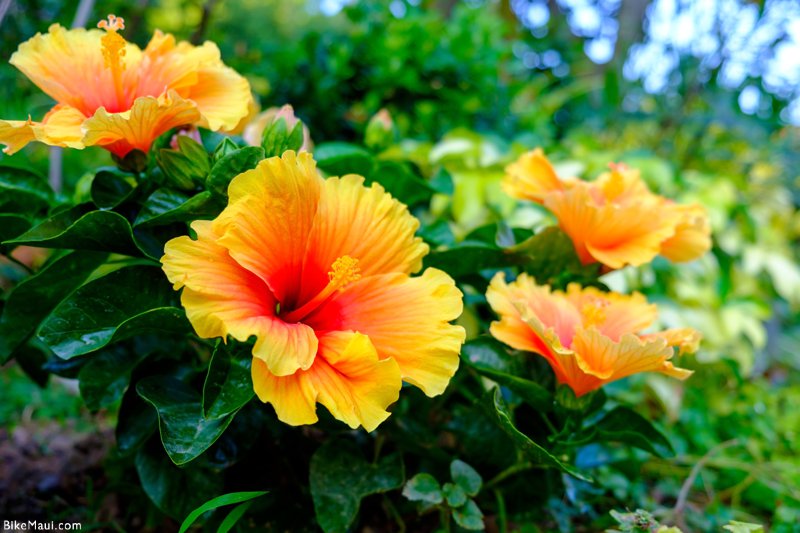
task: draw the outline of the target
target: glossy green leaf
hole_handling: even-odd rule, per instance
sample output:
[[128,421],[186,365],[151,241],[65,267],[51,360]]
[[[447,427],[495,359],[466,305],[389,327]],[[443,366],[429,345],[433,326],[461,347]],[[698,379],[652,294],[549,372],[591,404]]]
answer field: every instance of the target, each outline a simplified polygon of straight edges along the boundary
[[201,395],[184,383],[174,378],[166,376],[150,376],[138,382],[136,387],[138,394],[155,408],[159,417],[159,430],[162,443],[169,457],[177,465],[182,465],[195,459],[213,444],[222,434],[230,423],[235,413],[216,419],[208,419],[203,416]]
[[424,267],[434,267],[445,271],[455,278],[471,275],[481,270],[488,269],[498,269],[520,264],[521,260],[517,255],[496,247],[474,243],[463,243],[445,250],[431,252],[424,260]]
[[183,533],[206,512],[225,506],[249,501],[268,493],[265,491],[252,491],[250,492],[237,492],[225,494],[214,498],[206,502],[191,512],[182,523],[178,533]]
[[133,192],[137,184],[136,180],[131,176],[108,170],[100,170],[94,177],[91,184],[90,192],[92,200],[96,206],[102,209],[110,209],[116,207],[128,199]]
[[236,525],[246,512],[252,505],[252,500],[238,505],[232,509],[220,524],[217,530],[217,533],[227,533]]
[[[0,243],[14,239],[28,230],[31,226],[31,222],[26,218],[21,216],[9,214],[2,214],[0,217]],[[4,246],[0,244],[0,255],[4,252]]]
[[134,223],[134,227],[142,227],[171,224],[177,222],[189,222],[200,219],[212,219],[217,216],[224,206],[208,190],[190,197],[180,192],[166,188],[160,188],[148,197],[144,203]]
[[480,531],[484,530],[485,526],[483,520],[483,514],[473,499],[469,499],[463,506],[452,510],[452,515],[456,523],[464,529]]
[[112,404],[120,399],[128,386],[131,373],[136,366],[142,359],[142,355],[130,350],[126,346],[116,345],[110,347],[95,355],[82,367],[78,375],[79,385],[81,395],[88,408],[93,411]]
[[376,463],[368,463],[351,440],[331,440],[318,449],[311,459],[310,468],[310,488],[318,524],[326,533],[346,531],[357,515],[361,500],[366,496],[399,488],[404,482],[404,469],[401,457],[396,454],[384,457]]
[[414,174],[409,165],[405,165],[395,162],[383,162],[378,164],[375,170],[370,174],[366,184],[376,182],[383,186],[391,196],[410,207],[425,202],[429,202],[435,191],[425,180]]
[[12,355],[13,351],[35,332],[40,323],[49,315],[58,304],[86,280],[93,271],[105,261],[107,255],[103,253],[89,252],[72,252],[50,262],[35,274],[21,282],[8,294],[5,307],[0,315],[0,361],[5,362]]
[[658,456],[673,455],[674,451],[667,437],[648,420],[629,407],[619,406],[609,412],[592,426],[592,430],[596,431],[597,441],[612,441],[619,442],[642,449]]
[[442,486],[442,492],[448,505],[451,507],[460,507],[466,503],[468,497],[460,485],[448,482]]
[[95,210],[87,203],[57,213],[14,239],[4,242],[4,244],[25,245],[37,247],[88,250],[116,253],[127,255],[141,256],[142,252],[135,243],[130,225],[124,217],[115,212]]
[[403,488],[402,495],[411,501],[420,501],[434,504],[438,504],[442,502],[444,497],[440,484],[432,475],[425,473],[419,473],[407,481]]
[[318,167],[330,175],[337,176],[342,176],[348,174],[357,174],[363,176],[367,176],[371,174],[374,162],[371,154],[362,147],[347,143],[341,142],[329,142],[320,144],[315,147],[314,154]]
[[450,468],[451,476],[452,480],[464,490],[468,495],[473,496],[477,495],[480,490],[482,483],[482,479],[480,475],[476,470],[466,463],[457,459],[451,463]]
[[123,454],[129,453],[140,447],[155,432],[158,425],[158,417],[152,406],[140,397],[133,386],[124,393],[117,417],[117,424],[115,430],[115,438],[118,450]]
[[139,449],[135,459],[135,466],[143,489],[146,494],[160,510],[177,520],[181,520],[197,506],[219,494],[223,486],[223,481],[219,473],[199,465],[188,465],[181,467],[174,465],[157,445],[151,442]]
[[66,359],[94,351],[114,342],[140,334],[156,332],[170,334],[179,334],[189,329],[184,313],[180,306],[177,295],[159,267],[138,265],[122,268],[86,284],[63,301],[41,326],[38,335],[58,356]]
[[567,281],[590,279],[595,278],[600,274],[599,265],[584,266],[578,257],[571,239],[559,228],[552,226],[543,230],[517,245],[509,248],[509,252],[519,254],[523,259],[523,267],[526,272],[531,275],[541,284],[562,285]]
[[206,181],[206,188],[210,191],[222,197],[226,197],[228,186],[231,180],[238,175],[248,170],[255,168],[260,161],[265,158],[264,148],[248,146],[237,150],[220,158],[213,166]]
[[219,341],[214,351],[209,366],[203,389],[203,413],[206,418],[218,418],[237,411],[254,397],[254,393],[251,374],[251,366],[252,356],[247,348],[236,350]]
[[512,358],[502,344],[489,337],[480,337],[466,343],[462,349],[461,357],[467,364],[481,374],[510,389],[526,402],[543,413],[553,409],[553,395],[537,382],[519,377],[515,373],[520,367]]
[[0,212],[26,214],[46,208],[54,202],[55,196],[46,179],[28,170],[4,165],[0,165]]
[[518,448],[522,450],[533,464],[556,468],[584,481],[591,481],[589,477],[583,474],[573,466],[566,463],[553,455],[516,428],[511,419],[510,414],[500,392],[499,388],[495,388],[488,392],[484,400],[486,406],[498,425],[514,440]]

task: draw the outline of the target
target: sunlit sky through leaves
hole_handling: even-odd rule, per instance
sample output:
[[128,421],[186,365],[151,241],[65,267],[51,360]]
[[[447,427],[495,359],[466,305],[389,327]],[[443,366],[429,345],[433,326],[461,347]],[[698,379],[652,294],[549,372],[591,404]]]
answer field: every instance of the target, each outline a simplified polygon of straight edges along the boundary
[[[772,97],[791,102],[780,117],[787,122],[800,126],[800,3],[796,0],[767,0],[762,3],[743,0],[652,0],[646,10],[642,42],[634,43],[627,52],[623,72],[627,79],[641,82],[645,90],[651,93],[664,93],[680,81],[679,65],[682,58],[694,58],[698,63],[698,82],[708,81],[718,69],[717,81],[722,87],[739,91],[739,105],[744,113],[753,114],[771,108],[770,101]],[[574,34],[584,39],[584,51],[593,62],[603,65],[612,59],[619,33],[621,0],[556,0]],[[538,38],[547,34],[551,13],[547,0],[511,0],[512,7],[523,24]],[[556,51],[540,53],[518,53],[527,68],[551,68],[557,76],[562,59]],[[328,15],[334,15],[353,0],[310,0],[310,7]],[[403,18],[409,6],[419,5],[419,0],[393,0],[389,7],[394,16]],[[464,0],[473,5],[485,3],[480,0]],[[567,68],[565,64],[560,74],[565,75]]]

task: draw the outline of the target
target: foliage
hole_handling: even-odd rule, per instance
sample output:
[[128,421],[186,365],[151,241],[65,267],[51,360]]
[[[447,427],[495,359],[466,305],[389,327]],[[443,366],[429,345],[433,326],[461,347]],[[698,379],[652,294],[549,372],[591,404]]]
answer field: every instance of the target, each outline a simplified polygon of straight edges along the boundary
[[[405,17],[394,17],[382,2],[361,2],[330,18],[305,14],[292,2],[267,8],[242,2],[215,9],[208,35],[219,43],[227,63],[246,74],[264,105],[291,102],[310,128],[318,167],[328,175],[361,174],[406,204],[422,223],[418,234],[432,247],[424,263],[450,273],[465,294],[465,311],[459,322],[468,332],[459,370],[444,394],[431,400],[416,390],[405,391],[377,432],[349,431],[321,409],[319,424],[295,429],[280,423],[253,395],[249,344],[197,338],[158,263],[166,240],[187,233],[190,221],[213,218],[224,208],[229,180],[263,159],[299,145],[302,123],[289,130],[282,120],[264,134],[262,146],[246,146],[241,139],[204,132],[201,142],[169,132],[158,141],[141,168],[120,167],[98,149],[65,153],[62,189],[46,185],[47,151],[35,146],[0,162],[0,253],[16,260],[0,263],[3,286],[0,331],[2,385],[11,399],[3,404],[3,424],[12,426],[27,405],[45,419],[109,412],[117,437],[108,473],[138,497],[132,511],[151,525],[204,519],[208,528],[248,530],[250,523],[278,530],[430,530],[454,527],[477,530],[566,531],[757,531],[761,522],[776,532],[792,532],[800,519],[800,470],[798,440],[800,389],[800,278],[796,245],[800,232],[796,171],[798,139],[796,129],[720,108],[726,93],[713,85],[699,94],[687,93],[679,114],[665,96],[642,95],[624,85],[617,64],[602,69],[581,58],[581,43],[554,27],[552,36],[536,40],[500,7],[459,4],[450,12],[408,4]],[[697,372],[684,385],[657,375],[635,376],[580,398],[558,384],[541,359],[508,348],[486,335],[493,316],[483,293],[497,271],[526,272],[557,288],[573,282],[626,292],[639,289],[660,306],[662,326],[696,326],[706,337],[697,358],[679,361]],[[698,200],[709,209],[715,237],[713,252],[693,263],[674,267],[663,261],[610,273],[580,263],[568,239],[543,209],[515,202],[499,190],[504,167],[533,146],[543,146],[564,173],[594,177],[612,160],[639,167],[652,189],[679,200]],[[134,33],[152,25],[184,33],[201,21],[198,2],[163,2],[128,17]],[[47,105],[3,65],[4,116],[21,116]],[[551,69],[524,69],[515,49],[558,49],[571,71],[557,77]],[[2,43],[7,51],[45,25],[28,13],[17,15]],[[41,2],[41,17],[68,22],[76,5]],[[392,118],[391,130],[378,130],[371,118],[384,107]],[[75,380],[85,408],[77,407],[63,380]],[[232,493],[262,494],[250,502],[216,499]],[[644,102],[635,111],[623,110],[626,91]],[[206,510],[239,502],[228,515]],[[278,24],[292,16],[303,23]]]

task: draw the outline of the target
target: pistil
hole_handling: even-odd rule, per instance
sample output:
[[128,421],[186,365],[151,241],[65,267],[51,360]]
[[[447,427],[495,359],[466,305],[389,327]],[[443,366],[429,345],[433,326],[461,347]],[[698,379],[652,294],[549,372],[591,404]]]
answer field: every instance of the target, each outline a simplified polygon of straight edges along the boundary
[[115,16],[111,13],[106,20],[101,20],[97,26],[102,29],[106,30],[106,34],[101,38],[102,49],[105,67],[111,70],[117,102],[117,110],[121,110],[124,108],[125,100],[124,86],[122,80],[122,74],[125,69],[125,65],[123,59],[126,53],[126,41],[117,31],[125,28],[124,19]]
[[332,270],[328,272],[329,282],[323,290],[319,292],[316,296],[297,309],[288,313],[281,318],[288,322],[298,322],[309,315],[336,293],[343,290],[345,286],[361,278],[360,269],[358,265],[358,260],[346,255],[336,259],[331,266]]

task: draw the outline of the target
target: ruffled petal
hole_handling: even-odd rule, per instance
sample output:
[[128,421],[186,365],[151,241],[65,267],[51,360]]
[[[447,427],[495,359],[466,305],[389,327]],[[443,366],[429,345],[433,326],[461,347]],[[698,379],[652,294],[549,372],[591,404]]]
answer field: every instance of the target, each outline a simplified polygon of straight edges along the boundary
[[694,353],[698,350],[702,336],[698,331],[691,328],[676,328],[674,329],[669,329],[659,332],[639,336],[643,339],[658,338],[662,338],[666,340],[668,346],[679,348],[677,353],[682,354]]
[[319,353],[312,367],[289,376],[277,377],[270,373],[268,367],[254,360],[253,371],[253,380],[256,393],[262,401],[273,404],[279,419],[291,425],[310,424],[316,422],[315,402],[323,404],[335,418],[344,422],[354,429],[362,425],[367,431],[372,431],[390,415],[386,408],[397,400],[402,383],[398,364],[392,359],[379,360],[377,352],[367,336],[357,333],[340,331],[330,333],[320,338]]
[[35,141],[41,142],[48,145],[81,149],[85,146],[82,141],[83,137],[82,124],[86,118],[79,110],[65,105],[57,105],[46,115],[42,122],[24,121],[10,121],[0,120],[0,143],[7,145],[3,152],[10,154],[17,152],[30,142]]
[[530,152],[524,154],[516,161],[506,167],[506,174],[501,185],[503,190],[512,197],[531,201],[542,204],[546,195],[554,191],[564,190],[564,185],[541,149],[538,148]]
[[305,321],[318,330],[352,330],[369,336],[381,359],[393,358],[399,366],[403,380],[419,387],[427,396],[434,396],[443,392],[458,367],[460,350],[465,338],[465,329],[449,323],[459,317],[463,309],[462,294],[448,274],[429,267],[419,278],[397,273],[366,277],[349,285]]
[[582,322],[584,327],[594,326],[605,336],[616,342],[624,335],[630,333],[637,333],[651,326],[657,318],[658,310],[656,305],[648,303],[646,299],[641,293],[635,292],[629,295],[614,293],[603,292],[593,287],[582,288],[577,284],[570,284],[567,290],[567,297],[578,311],[582,313]]
[[[578,365],[584,373],[592,375],[606,382],[613,381],[641,372],[660,372],[675,376],[675,369],[669,361],[673,354],[672,349],[663,338],[641,339],[634,335],[625,335],[618,343],[604,336],[594,328],[579,330],[573,342],[573,349],[576,355]],[[687,377],[691,372],[686,373],[683,377]]]
[[197,122],[201,117],[194,103],[181,97],[174,91],[156,98],[148,96],[137,98],[130,110],[119,113],[108,113],[102,106],[83,124],[86,131],[84,141],[87,146],[96,145],[102,146],[118,156],[123,157],[134,148],[146,153],[155,139],[163,133],[173,128]]
[[252,98],[247,80],[222,62],[220,52],[215,43],[207,42],[197,47],[185,42],[176,43],[174,36],[157,31],[144,51],[139,76],[138,96],[159,95],[168,90],[173,90],[182,97],[194,101],[201,115],[198,125],[215,131],[222,130],[232,130],[248,115]]
[[661,243],[660,254],[674,262],[684,262],[691,261],[700,257],[711,249],[711,230],[707,212],[703,207],[697,204],[682,206],[677,204],[672,207],[680,213],[680,220],[676,226],[674,235]]
[[506,283],[504,273],[500,272],[495,275],[491,282],[486,295],[489,304],[502,320],[493,322],[490,327],[490,331],[495,337],[516,349],[536,352],[547,357],[548,351],[542,343],[542,337],[530,327],[523,315],[534,316],[541,324],[542,330],[552,329],[561,344],[569,346],[576,327],[581,324],[581,315],[561,294],[551,292],[549,287],[537,285],[533,279],[525,274],[521,274],[514,282]]
[[[57,24],[52,24],[46,34],[38,34],[20,45],[9,61],[21,71],[44,92],[61,104],[66,104],[79,110],[86,116],[91,116],[98,108],[105,107],[110,113],[129,109],[134,99],[138,68],[142,53],[136,45],[129,43],[125,45],[123,80],[123,101],[119,101],[111,70],[105,67],[101,41],[105,32],[97,30],[73,29],[68,30]],[[154,96],[163,93],[163,86]]]
[[303,267],[304,275],[301,302],[320,292],[329,283],[327,273],[335,260],[345,254],[357,260],[362,277],[395,272],[408,274],[419,270],[429,249],[415,233],[420,222],[409,213],[406,206],[393,198],[379,185],[374,183],[368,188],[363,186],[364,178],[352,174],[341,178],[330,178],[326,180],[321,192],[319,206],[309,238]]
[[269,158],[259,163],[257,167],[234,178],[228,189],[229,205],[214,222],[215,231],[222,236],[219,241],[241,265],[256,274],[267,283],[284,309],[291,309],[297,306],[299,290],[304,279],[302,267],[308,239],[317,210],[322,180],[317,173],[315,162],[309,153],[286,152],[280,157]]
[[275,375],[287,375],[310,367],[316,354],[318,343],[314,331],[306,325],[285,323],[275,316],[277,301],[263,281],[236,262],[219,242],[211,222],[197,221],[191,225],[199,238],[179,237],[167,242],[162,262],[165,273],[176,289],[183,287],[181,299],[189,319],[198,335],[204,338],[225,337],[229,334],[240,341],[246,341],[252,336],[257,336],[252,355],[264,361]]

